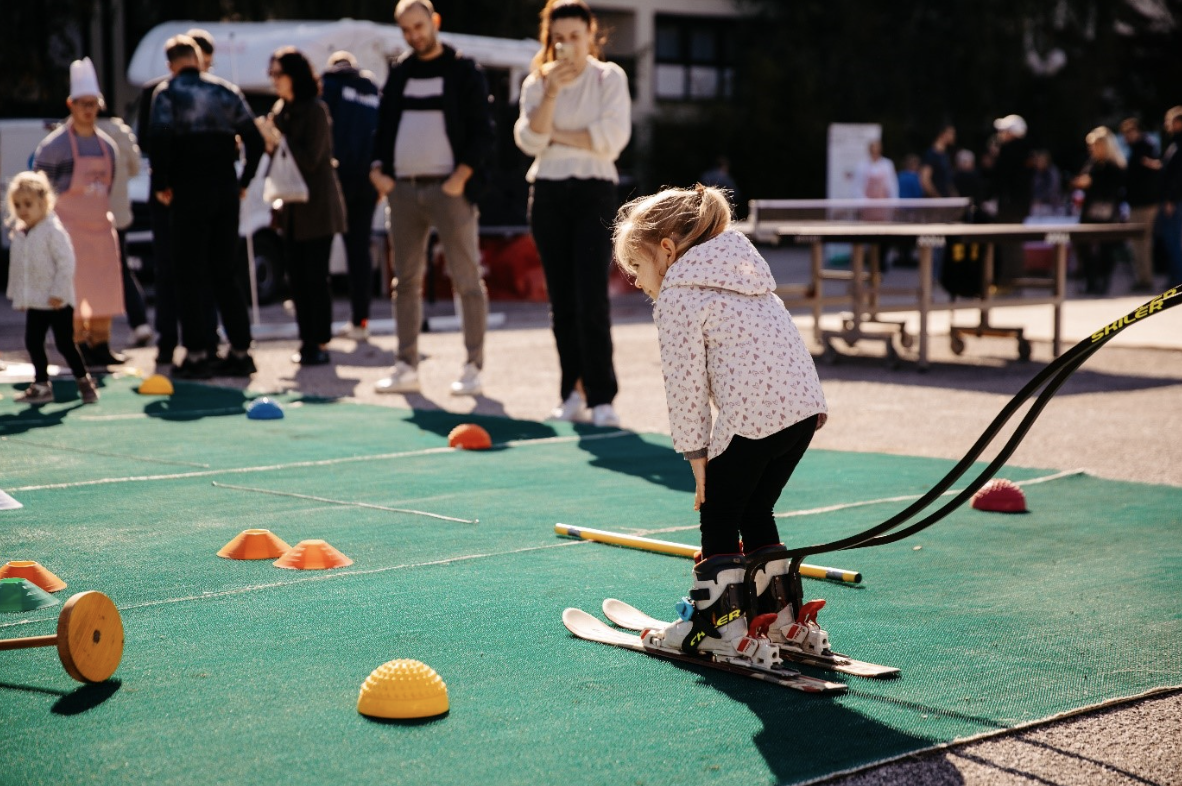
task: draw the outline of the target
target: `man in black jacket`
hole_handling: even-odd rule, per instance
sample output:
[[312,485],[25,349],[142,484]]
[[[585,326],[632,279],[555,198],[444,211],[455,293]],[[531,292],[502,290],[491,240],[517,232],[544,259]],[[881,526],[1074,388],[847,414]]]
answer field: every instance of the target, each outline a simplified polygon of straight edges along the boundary
[[[175,351],[179,343],[179,322],[174,275],[171,232],[172,216],[170,208],[150,195],[148,201],[149,218],[152,237],[152,260],[154,268],[155,303],[155,325],[157,336],[157,365],[167,366],[173,364]],[[167,81],[168,77],[161,77],[146,84],[142,90],[138,109],[137,130],[142,154],[151,161],[150,136],[152,99],[159,85]],[[200,70],[209,71],[212,67],[215,44],[212,35],[204,29],[192,28],[184,34],[193,39],[199,50]],[[216,353],[218,345],[218,316],[212,295],[208,296],[207,332],[209,351]]]
[[330,56],[327,69],[322,75],[322,98],[331,111],[333,122],[333,153],[337,162],[337,173],[346,205],[348,228],[344,235],[351,305],[351,322],[342,335],[357,340],[368,338],[373,269],[370,247],[370,239],[377,195],[369,175],[380,100],[380,91],[370,72],[359,70],[355,56],[346,51],[339,51]]
[[[158,87],[153,96],[150,131],[153,160],[152,186],[156,200],[173,208],[173,244],[175,281],[185,359],[174,373],[181,378],[207,378],[215,373],[226,376],[248,376],[256,370],[249,353],[251,336],[247,304],[234,269],[237,252],[240,201],[256,171],[264,149],[263,139],[241,92],[234,86],[199,70],[202,61],[194,39],[177,35],[165,44],[172,77]],[[209,357],[207,334],[208,294],[212,292],[231,346],[225,359]],[[239,138],[247,153],[241,175],[236,172]]]
[[439,18],[430,0],[400,0],[394,15],[411,50],[392,67],[382,95],[370,178],[379,194],[389,199],[395,272],[394,299],[399,345],[396,363],[389,376],[376,383],[378,393],[403,393],[419,391],[417,341],[422,323],[422,288],[428,232],[434,225],[443,245],[452,284],[459,296],[467,360],[460,378],[450,386],[453,395],[479,395],[482,391],[480,375],[488,307],[486,289],[481,278],[476,197],[484,181],[486,164],[494,138],[487,83],[477,63],[438,41]]
[[1163,144],[1161,194],[1161,203],[1155,227],[1156,234],[1164,249],[1168,264],[1168,285],[1173,286],[1182,283],[1182,105],[1170,109],[1166,114]]
[[1132,244],[1135,279],[1131,291],[1138,293],[1150,293],[1156,291],[1154,287],[1151,231],[1157,215],[1160,189],[1159,185],[1161,165],[1152,142],[1143,134],[1140,121],[1136,118],[1130,117],[1121,122],[1120,131],[1129,147],[1126,181],[1126,199],[1130,208],[1129,222],[1146,225],[1146,229],[1142,236],[1133,240]]
[[[1020,115],[1012,114],[995,120],[994,125],[997,132],[998,152],[993,169],[992,184],[997,200],[997,223],[1022,224],[1030,213],[1032,201],[1033,152],[1027,137],[1027,124]],[[998,282],[1005,283],[1022,276],[1025,266],[1023,245],[1019,243],[1000,243],[995,246],[995,277]]]

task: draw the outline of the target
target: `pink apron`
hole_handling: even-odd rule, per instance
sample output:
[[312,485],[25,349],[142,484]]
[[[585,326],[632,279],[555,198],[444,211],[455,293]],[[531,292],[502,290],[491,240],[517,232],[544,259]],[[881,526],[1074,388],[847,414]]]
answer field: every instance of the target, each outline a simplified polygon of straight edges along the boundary
[[75,135],[71,126],[67,129],[73,157],[74,167],[69,189],[58,197],[55,210],[71,238],[76,258],[75,286],[77,303],[76,317],[84,319],[110,317],[124,312],[121,268],[117,236],[110,214],[109,190],[113,179],[113,159],[104,145],[102,158],[80,156]]
[[[878,199],[889,198],[890,191],[885,177],[877,172],[868,176],[865,188],[865,197],[871,199]],[[864,208],[862,216],[863,220],[870,221],[885,221],[889,219],[889,210],[884,208]]]

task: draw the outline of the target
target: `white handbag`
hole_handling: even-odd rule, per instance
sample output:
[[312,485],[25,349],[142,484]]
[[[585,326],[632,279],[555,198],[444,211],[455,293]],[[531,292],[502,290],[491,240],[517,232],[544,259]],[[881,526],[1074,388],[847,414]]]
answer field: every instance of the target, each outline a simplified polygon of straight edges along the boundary
[[309,199],[309,191],[289,148],[285,139],[281,139],[271,159],[264,182],[263,197],[266,203],[273,205],[277,202],[290,203],[306,203]]

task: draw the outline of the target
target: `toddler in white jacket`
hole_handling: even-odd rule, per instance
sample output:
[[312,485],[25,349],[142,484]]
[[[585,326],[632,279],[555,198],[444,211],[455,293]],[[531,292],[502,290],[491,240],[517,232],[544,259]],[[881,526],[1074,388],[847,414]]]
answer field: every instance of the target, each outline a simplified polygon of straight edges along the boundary
[[84,404],[98,401],[97,387],[89,375],[73,338],[75,256],[70,238],[57,216],[53,213],[54,193],[45,174],[40,172],[23,172],[13,177],[7,192],[11,246],[7,294],[15,309],[26,311],[25,345],[34,367],[35,381],[16,399],[31,404],[44,404],[55,400],[49,377],[45,343],[48,332],[52,329],[57,350],[63,355],[76,379],[79,393]]
[[[828,412],[815,365],[787,309],[775,292],[776,285],[767,263],[743,234],[730,229],[730,206],[722,190],[699,185],[693,189],[670,189],[630,202],[620,209],[614,235],[616,261],[654,301],[673,444],[690,462],[695,480],[694,509],[699,511],[702,542],[701,560],[695,565],[691,602],[679,608],[682,619],[665,630],[650,633],[645,643],[684,652],[709,651],[731,656],[747,630],[746,617],[767,613],[794,615],[781,599],[789,563],[775,523],[773,507],[817,429],[824,425]],[[760,578],[747,585],[753,572]]]

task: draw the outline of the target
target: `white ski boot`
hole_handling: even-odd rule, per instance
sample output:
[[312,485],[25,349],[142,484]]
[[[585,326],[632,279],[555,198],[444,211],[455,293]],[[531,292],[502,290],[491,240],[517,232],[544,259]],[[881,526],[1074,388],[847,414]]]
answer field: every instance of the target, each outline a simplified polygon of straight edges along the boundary
[[766,631],[767,637],[784,651],[827,658],[832,656],[828,634],[819,625],[816,618],[825,601],[817,599],[806,603],[793,600],[800,598],[799,574],[794,579],[790,574],[791,558],[783,545],[763,547],[748,557],[747,578],[748,589],[751,596],[752,634],[757,635]]
[[719,555],[700,562],[694,566],[694,579],[689,598],[678,603],[679,620],[660,630],[646,630],[641,634],[645,647],[667,651],[677,651],[689,654],[708,654],[717,660],[737,663],[770,671],[780,664],[777,648],[765,639],[748,636],[746,611],[748,606],[745,561],[741,555]]

